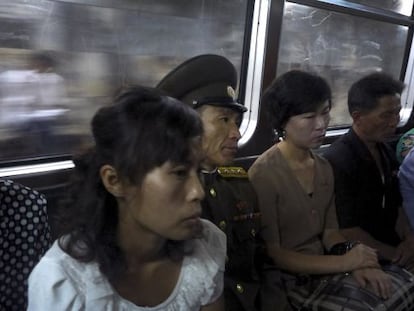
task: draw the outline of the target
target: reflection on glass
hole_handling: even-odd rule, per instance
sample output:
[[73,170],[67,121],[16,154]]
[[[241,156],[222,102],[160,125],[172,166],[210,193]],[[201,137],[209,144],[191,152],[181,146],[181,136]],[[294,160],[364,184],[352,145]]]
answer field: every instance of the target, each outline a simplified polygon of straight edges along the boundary
[[59,139],[55,141],[58,127],[64,125],[67,120],[66,115],[69,110],[65,104],[66,97],[65,83],[64,79],[59,74],[55,72],[56,64],[55,59],[49,53],[41,52],[34,52],[27,56],[27,63],[25,67],[8,69],[0,73],[0,112],[1,136],[7,143],[2,150],[9,152],[18,148],[20,152],[24,152],[29,148],[31,152],[42,153],[45,146],[50,146],[54,148],[60,143]]
[[410,16],[412,11],[413,1],[414,0],[344,0],[348,2],[358,3],[356,4],[366,5],[374,7],[392,11],[405,15]]
[[347,109],[347,92],[351,84],[364,75],[373,71],[384,71],[398,78],[400,73],[407,33],[407,27],[389,24],[348,15],[336,13],[295,4],[290,4],[285,7],[280,46],[277,75],[292,69],[298,69],[315,71],[327,79],[332,88],[334,104],[332,109],[330,126],[344,126],[350,124],[350,118]]
[[[228,57],[240,71],[247,4],[247,0],[212,1],[190,0],[177,1],[129,0],[109,0],[103,1],[5,0],[0,3],[0,161],[4,160],[54,155],[69,154],[89,143],[89,120],[99,107],[110,102],[110,98],[122,85],[137,84],[153,86],[171,69],[188,58],[205,53],[214,53]],[[53,58],[53,64],[41,71],[32,63],[32,54],[45,51]]]

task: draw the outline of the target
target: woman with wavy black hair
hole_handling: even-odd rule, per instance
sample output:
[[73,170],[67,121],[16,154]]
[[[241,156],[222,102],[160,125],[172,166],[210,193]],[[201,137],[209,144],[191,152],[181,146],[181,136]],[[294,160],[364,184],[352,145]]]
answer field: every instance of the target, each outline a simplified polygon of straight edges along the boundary
[[200,200],[205,196],[198,177],[198,169],[201,158],[201,146],[202,124],[196,112],[175,99],[160,95],[152,88],[135,87],[126,90],[116,97],[114,104],[100,109],[91,121],[95,147],[75,161],[77,176],[71,198],[62,219],[65,227],[60,237],[35,268],[29,279],[29,310],[222,310],[223,275],[225,256],[225,235],[211,223],[200,219],[201,209]]

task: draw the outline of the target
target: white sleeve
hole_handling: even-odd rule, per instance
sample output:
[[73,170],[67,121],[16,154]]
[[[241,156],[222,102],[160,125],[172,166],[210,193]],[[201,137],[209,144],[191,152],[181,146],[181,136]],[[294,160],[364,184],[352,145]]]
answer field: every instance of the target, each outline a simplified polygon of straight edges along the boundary
[[210,258],[212,261],[208,268],[211,282],[207,282],[206,295],[202,299],[202,305],[206,305],[214,302],[222,295],[224,284],[224,276],[226,252],[226,235],[217,227],[209,221],[203,219],[203,228],[204,226],[202,244],[203,244],[206,257],[204,259]]
[[84,295],[81,290],[67,275],[59,264],[47,258],[43,258],[31,273],[29,278],[28,301],[28,311],[59,310],[59,311],[70,310],[79,310],[84,309]]

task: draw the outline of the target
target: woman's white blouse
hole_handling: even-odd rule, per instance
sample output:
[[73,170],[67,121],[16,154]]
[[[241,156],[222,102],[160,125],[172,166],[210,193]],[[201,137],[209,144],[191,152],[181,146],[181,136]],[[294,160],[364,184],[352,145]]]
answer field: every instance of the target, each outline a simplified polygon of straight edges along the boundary
[[203,224],[203,234],[201,238],[189,241],[189,243],[194,243],[194,251],[183,259],[182,266],[178,280],[172,293],[163,303],[153,307],[140,307],[124,299],[117,294],[105,277],[100,271],[96,263],[82,263],[74,259],[63,251],[56,242],[34,269],[29,278],[29,311],[60,310],[144,310],[149,311],[168,310],[199,310],[202,306],[213,302],[219,298],[223,290],[223,276],[225,263],[226,245],[226,237],[215,225],[206,220],[202,220]]

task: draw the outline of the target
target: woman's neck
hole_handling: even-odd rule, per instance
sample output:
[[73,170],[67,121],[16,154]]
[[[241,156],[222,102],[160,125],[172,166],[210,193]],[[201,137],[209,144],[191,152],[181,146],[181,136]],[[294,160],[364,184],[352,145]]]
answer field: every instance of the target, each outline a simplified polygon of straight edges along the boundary
[[309,195],[313,193],[315,188],[314,183],[314,176],[315,172],[314,163],[314,159],[309,149],[298,148],[298,147],[292,144],[287,141],[280,142],[279,150],[301,186],[304,192]]
[[124,230],[122,224],[118,230],[118,242],[124,256],[126,263],[126,267],[125,271],[110,282],[120,296],[139,306],[157,306],[168,298],[173,291],[178,281],[181,269],[182,260],[175,260],[171,259],[167,252],[166,247],[167,240],[161,238],[155,234],[146,230]]
[[312,156],[309,149],[304,149],[296,146],[288,141],[283,141],[279,143],[278,142],[277,148],[278,147],[282,154],[289,162],[293,163],[297,163],[302,164],[307,162],[305,161],[312,159]]
[[138,225],[131,230],[131,226],[126,226],[120,221],[117,232],[117,236],[118,244],[124,254],[128,267],[146,262],[152,262],[161,260],[167,257],[166,246],[167,240],[153,233],[146,230],[138,230]]

